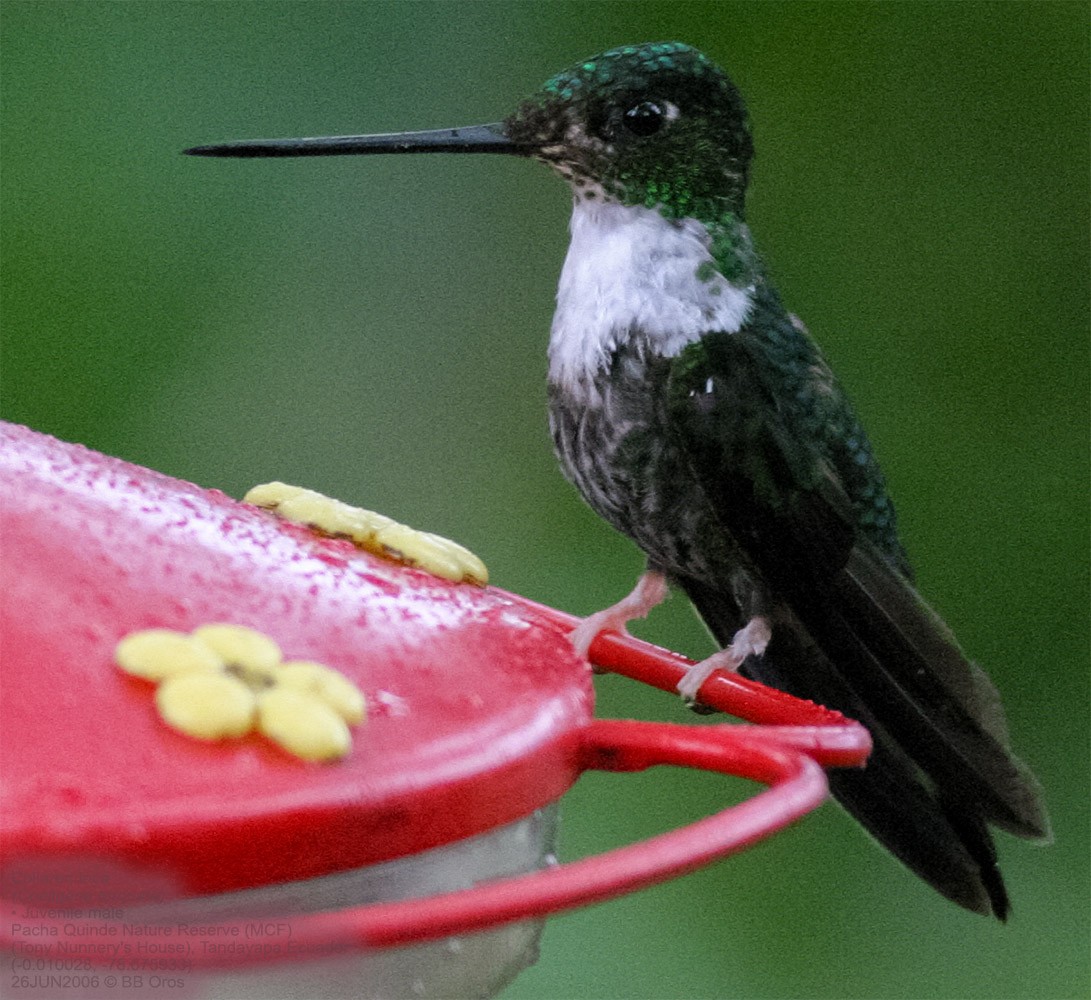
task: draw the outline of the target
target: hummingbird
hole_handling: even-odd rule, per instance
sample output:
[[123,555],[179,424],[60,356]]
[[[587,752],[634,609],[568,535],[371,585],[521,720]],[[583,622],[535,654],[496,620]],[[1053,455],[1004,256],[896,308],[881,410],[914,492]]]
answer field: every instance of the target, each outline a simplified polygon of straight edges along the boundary
[[596,634],[647,614],[674,586],[686,594],[721,648],[686,674],[678,690],[693,706],[713,670],[731,670],[839,711],[869,727],[875,747],[866,768],[831,771],[831,792],[870,834],[939,893],[968,910],[1006,920],[1010,907],[990,827],[1038,842],[1051,837],[1039,783],[1011,750],[998,692],[983,671],[965,656],[949,628],[918,593],[882,472],[856,412],[808,331],[781,301],[745,220],[753,145],[748,113],[737,87],[713,61],[686,43],[663,42],[622,46],[592,57],[553,77],[501,123],[415,132],[235,142],[188,149],[199,156],[280,157],[399,153],[496,153],[542,161],[567,181],[573,196],[570,245],[560,275],[548,350],[549,422],[559,465],[590,507],[642,549],[647,566],[630,595],[578,625],[571,640],[585,655]]

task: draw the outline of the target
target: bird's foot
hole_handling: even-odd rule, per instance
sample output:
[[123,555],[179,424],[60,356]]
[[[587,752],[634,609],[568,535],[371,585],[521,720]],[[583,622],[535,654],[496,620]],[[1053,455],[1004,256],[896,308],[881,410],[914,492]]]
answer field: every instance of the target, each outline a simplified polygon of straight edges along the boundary
[[677,689],[687,706],[693,708],[698,702],[698,692],[710,675],[717,670],[732,673],[737,672],[746,658],[751,655],[762,656],[771,638],[771,627],[768,619],[762,616],[755,616],[734,635],[731,645],[715,653],[689,668],[677,685]]
[[665,576],[660,572],[649,570],[642,574],[632,592],[615,604],[584,619],[569,635],[570,641],[580,655],[586,658],[592,643],[601,631],[612,630],[626,633],[626,624],[633,619],[646,617],[650,610],[662,602],[669,592]]

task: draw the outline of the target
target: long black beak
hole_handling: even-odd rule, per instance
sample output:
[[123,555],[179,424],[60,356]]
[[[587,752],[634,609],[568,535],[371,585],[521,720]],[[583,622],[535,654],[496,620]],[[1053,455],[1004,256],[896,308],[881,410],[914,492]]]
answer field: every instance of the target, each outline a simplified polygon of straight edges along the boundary
[[193,147],[183,151],[189,155],[220,157],[286,157],[440,152],[455,153],[496,153],[527,156],[534,155],[535,147],[513,143],[508,137],[502,122],[484,125],[399,133],[244,141]]

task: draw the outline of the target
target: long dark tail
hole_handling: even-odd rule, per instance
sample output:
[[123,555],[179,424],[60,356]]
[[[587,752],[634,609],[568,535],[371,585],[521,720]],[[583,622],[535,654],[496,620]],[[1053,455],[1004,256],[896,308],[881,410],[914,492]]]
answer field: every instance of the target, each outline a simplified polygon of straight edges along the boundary
[[[855,553],[832,587],[811,601],[792,602],[798,618],[778,616],[766,655],[746,661],[742,672],[754,679],[837,710],[869,727],[875,748],[866,768],[830,772],[830,788],[837,799],[881,844],[942,895],[971,911],[1006,919],[1010,905],[987,824],[992,823],[1026,839],[1048,839],[1049,827],[1037,783],[1026,767],[1011,754],[996,691],[981,671],[964,658],[946,627],[900,575],[865,554]],[[679,581],[720,644],[727,644],[741,623],[736,606],[718,590],[696,581]]]

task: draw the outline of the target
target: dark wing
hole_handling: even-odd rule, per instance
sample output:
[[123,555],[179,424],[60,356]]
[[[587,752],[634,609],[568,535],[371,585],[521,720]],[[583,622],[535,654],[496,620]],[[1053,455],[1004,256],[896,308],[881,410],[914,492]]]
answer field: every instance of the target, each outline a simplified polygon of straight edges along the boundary
[[[972,910],[1006,916],[1008,905],[986,822],[1027,838],[1048,837],[1048,824],[1036,781],[1010,751],[998,697],[985,675],[965,658],[943,621],[925,604],[891,556],[883,554],[862,529],[860,513],[851,501],[840,458],[802,422],[814,416],[786,393],[761,344],[744,331],[734,335],[712,334],[683,351],[672,366],[667,402],[669,428],[720,522],[743,554],[756,581],[775,601],[773,638],[765,657],[747,661],[747,673],[791,693],[821,702],[863,722],[872,732],[876,747],[866,770],[832,773],[831,786],[838,799],[880,842],[941,893]],[[727,643],[737,622],[717,595],[723,581],[679,579],[720,642]],[[828,371],[816,368],[813,377],[827,379]]]

